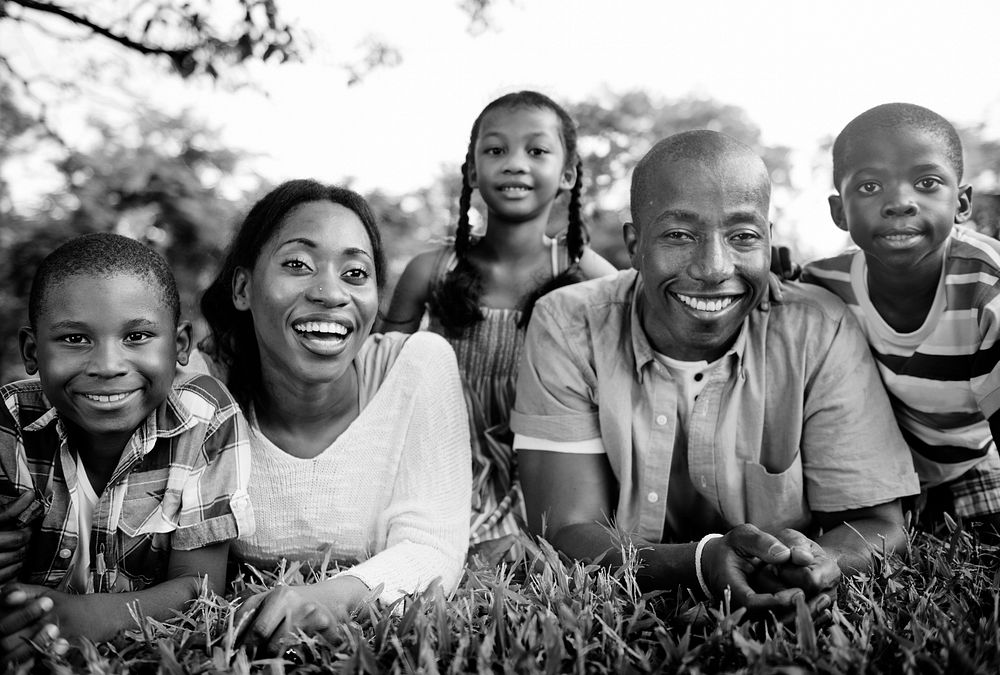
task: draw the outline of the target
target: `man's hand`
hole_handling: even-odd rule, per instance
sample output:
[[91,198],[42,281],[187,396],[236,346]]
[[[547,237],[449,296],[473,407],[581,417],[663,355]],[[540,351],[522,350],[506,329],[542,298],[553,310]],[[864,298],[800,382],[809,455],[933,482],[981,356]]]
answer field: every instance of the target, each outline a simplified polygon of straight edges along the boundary
[[[701,565],[706,584],[715,596],[721,597],[725,589],[729,587],[733,605],[746,607],[753,614],[769,612],[783,613],[794,607],[796,597],[804,594],[798,587],[775,587],[766,591],[754,587],[752,580],[765,566],[784,566],[792,560],[793,550],[782,541],[752,525],[744,524],[731,529],[724,537],[711,540],[704,547]],[[794,555],[802,559],[802,551],[795,551]]]
[[64,652],[67,646],[54,622],[53,610],[54,604],[52,599],[39,593],[39,587],[25,587],[12,583],[0,591],[0,666],[25,660],[32,655],[31,641],[43,648],[50,646],[56,651]]
[[32,503],[34,499],[34,494],[30,489],[20,495],[16,500],[0,510],[0,585],[17,579],[18,574],[23,564],[31,534],[31,529],[27,527],[18,527],[17,519]]
[[811,613],[815,615],[831,607],[836,601],[838,587],[842,574],[836,560],[818,544],[796,530],[785,529],[775,535],[785,544],[791,548],[792,554],[786,563],[766,565],[758,569],[751,579],[751,584],[759,591],[777,593],[787,589],[801,589]]

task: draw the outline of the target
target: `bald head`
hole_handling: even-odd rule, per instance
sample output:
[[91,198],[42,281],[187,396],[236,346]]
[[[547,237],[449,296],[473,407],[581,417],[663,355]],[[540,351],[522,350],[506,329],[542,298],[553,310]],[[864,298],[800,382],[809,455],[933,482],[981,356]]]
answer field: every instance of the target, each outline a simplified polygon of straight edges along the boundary
[[745,196],[763,200],[765,204],[769,204],[771,185],[768,171],[762,160],[750,147],[727,135],[707,130],[697,130],[676,134],[660,141],[639,161],[633,173],[631,185],[631,206],[633,222],[638,226],[642,221],[642,213],[663,197],[663,190],[670,191],[677,186],[671,177],[695,168],[718,176],[721,182],[728,183],[727,176],[738,176],[744,179],[732,182],[732,188],[741,192],[751,191]]

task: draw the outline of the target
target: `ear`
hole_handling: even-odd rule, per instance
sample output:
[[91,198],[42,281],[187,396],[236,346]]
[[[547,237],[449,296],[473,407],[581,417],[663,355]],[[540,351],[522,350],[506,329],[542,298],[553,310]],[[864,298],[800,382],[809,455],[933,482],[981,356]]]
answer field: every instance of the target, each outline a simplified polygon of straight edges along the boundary
[[176,349],[177,353],[176,358],[177,363],[182,366],[186,366],[188,363],[193,337],[192,324],[188,321],[182,321],[178,323],[175,339]]
[[466,179],[467,185],[472,189],[478,189],[478,177],[476,169],[474,162],[469,165],[467,170],[467,174]]
[[562,174],[559,187],[560,191],[570,191],[574,186],[577,179],[577,167],[574,165],[570,165],[565,168]]
[[828,200],[831,217],[838,228],[844,231],[848,231],[848,227],[845,215],[842,198],[840,195],[829,195]]
[[638,248],[639,234],[638,230],[634,224],[630,222],[623,223],[623,237],[627,253],[628,253],[632,267],[638,269]]
[[959,186],[959,192],[958,197],[959,205],[955,215],[955,224],[960,224],[965,222],[971,218],[972,212],[972,189],[971,185]]
[[19,350],[25,370],[28,375],[35,375],[38,371],[38,363],[37,354],[38,350],[37,341],[34,330],[29,327],[21,327],[18,333]]
[[233,275],[232,288],[232,300],[236,309],[240,311],[248,311],[250,308],[250,275],[248,269],[241,267],[237,267]]

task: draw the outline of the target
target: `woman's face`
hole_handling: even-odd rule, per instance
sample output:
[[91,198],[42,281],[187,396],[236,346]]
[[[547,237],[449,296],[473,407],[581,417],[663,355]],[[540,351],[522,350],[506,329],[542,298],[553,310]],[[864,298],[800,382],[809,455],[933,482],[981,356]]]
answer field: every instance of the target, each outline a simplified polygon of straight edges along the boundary
[[345,373],[371,330],[378,311],[379,299],[371,240],[359,217],[348,208],[328,201],[302,203],[289,212],[275,233],[262,249],[252,269],[238,268],[234,278],[233,298],[236,308],[252,314],[265,383],[272,374],[282,378],[291,377],[302,383],[319,383],[337,380]]

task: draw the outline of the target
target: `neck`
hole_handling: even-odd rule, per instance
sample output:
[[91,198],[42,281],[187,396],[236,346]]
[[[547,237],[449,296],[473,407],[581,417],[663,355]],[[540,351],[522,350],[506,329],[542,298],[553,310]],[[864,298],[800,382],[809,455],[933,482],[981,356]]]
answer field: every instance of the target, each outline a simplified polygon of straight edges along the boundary
[[869,258],[868,263],[868,293],[870,301],[885,322],[898,332],[909,333],[917,330],[924,324],[936,297],[943,260],[930,261],[926,264],[920,264],[904,271],[888,268]]
[[344,373],[335,380],[323,382],[304,382],[293,377],[288,373],[265,367],[262,371],[263,404],[255,411],[260,429],[274,444],[289,454],[300,457],[314,457],[331,444],[360,413],[358,376],[352,362]]
[[488,217],[487,231],[476,247],[484,256],[497,260],[519,259],[537,251],[544,242],[550,207],[541,214],[529,220],[516,222],[505,220],[491,212]]
[[95,436],[87,434],[71,424],[67,424],[67,430],[71,446],[76,449],[85,468],[92,487],[98,495],[102,494],[119,463],[122,455],[132,435],[124,436],[120,434],[104,436]]

